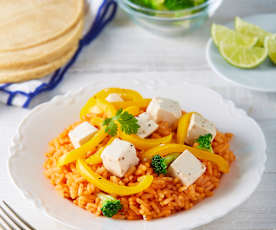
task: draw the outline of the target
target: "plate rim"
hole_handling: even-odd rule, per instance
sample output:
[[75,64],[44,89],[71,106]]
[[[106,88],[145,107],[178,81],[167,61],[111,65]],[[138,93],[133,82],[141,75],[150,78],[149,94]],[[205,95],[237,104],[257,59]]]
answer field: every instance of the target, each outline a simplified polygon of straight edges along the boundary
[[[9,176],[15,186],[19,192],[24,198],[32,203],[34,207],[40,210],[43,214],[60,223],[73,229],[80,229],[79,227],[63,221],[56,216],[51,215],[48,211],[46,207],[43,206],[43,202],[41,200],[37,195],[33,195],[30,191],[26,191],[24,187],[22,187],[20,183],[17,182],[15,177],[13,177],[13,173],[11,165],[13,157],[17,157],[16,156],[20,151],[18,149],[21,132],[22,127],[24,127],[24,123],[31,119],[32,115],[49,106],[56,103],[68,103],[68,101],[73,100],[75,96],[79,94],[86,89],[91,88],[94,83],[88,85],[75,90],[71,90],[65,94],[56,96],[49,101],[41,104],[36,107],[27,114],[22,120],[17,127],[16,132],[10,143],[9,151],[10,153],[7,164]],[[217,92],[207,87],[182,81],[182,85],[183,84],[187,86],[198,87],[208,91],[213,94],[221,100],[223,104],[225,104],[238,112],[240,116],[244,116],[252,121],[262,136],[263,150],[263,161],[261,167],[258,167],[258,171],[255,185],[253,189],[247,193],[245,197],[237,202],[234,202],[234,204],[228,205],[228,209],[224,209],[219,212],[219,214],[210,216],[206,216],[199,218],[198,222],[194,223],[193,225],[189,226],[189,229],[201,226],[209,223],[224,216],[231,211],[239,206],[247,200],[252,194],[260,183],[265,170],[265,165],[267,158],[266,152],[267,150],[267,146],[265,136],[259,124],[242,109],[236,106],[233,101],[224,98]],[[176,230],[187,229],[184,227],[177,227]],[[166,218],[160,218],[163,220]]]

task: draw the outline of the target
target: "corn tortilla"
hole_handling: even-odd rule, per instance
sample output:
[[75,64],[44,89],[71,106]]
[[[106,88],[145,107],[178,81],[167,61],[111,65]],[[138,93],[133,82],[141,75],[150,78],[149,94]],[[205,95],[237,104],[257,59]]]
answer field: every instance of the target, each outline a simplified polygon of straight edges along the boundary
[[63,56],[61,58],[57,59],[52,62],[48,64],[28,69],[7,70],[4,70],[0,71],[0,83],[11,83],[24,81],[41,78],[53,72],[57,69],[64,65],[74,54],[78,46],[75,44],[71,50]]
[[83,27],[83,19],[81,19],[75,27],[67,33],[60,37],[47,43],[34,47],[21,50],[14,51],[0,52],[0,70],[7,69],[18,69],[34,67],[47,64],[51,62],[60,57],[70,50],[79,40],[82,35]]
[[0,44],[0,51],[15,51],[17,50],[36,46],[54,39],[64,34],[76,25],[82,16],[83,15],[84,1],[82,0],[7,0],[0,0]]

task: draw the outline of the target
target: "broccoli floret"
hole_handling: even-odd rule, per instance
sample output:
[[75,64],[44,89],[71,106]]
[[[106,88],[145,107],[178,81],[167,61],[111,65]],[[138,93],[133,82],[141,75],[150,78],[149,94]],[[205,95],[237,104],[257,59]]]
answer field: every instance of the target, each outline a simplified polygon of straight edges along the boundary
[[166,0],[129,0],[132,2],[140,6],[152,9],[159,10],[163,10],[165,9],[164,5],[164,1]]
[[159,10],[167,10],[167,9],[164,5],[165,0],[151,0],[151,5],[152,9]]
[[206,2],[206,0],[194,0],[194,5],[197,6],[202,4]]
[[98,196],[101,200],[102,202],[102,206],[101,210],[104,216],[109,217],[111,217],[118,213],[122,208],[122,204],[121,204],[120,200],[118,200],[111,196],[103,193],[99,193]]
[[205,150],[212,152],[213,152],[212,146],[211,143],[212,139],[212,135],[210,133],[203,136],[201,136],[196,140],[196,144],[197,142],[198,144],[197,148]]
[[148,8],[152,8],[152,5],[151,0],[129,0],[135,4],[139,5],[140,6]]
[[201,4],[207,1],[205,0],[129,0],[132,2],[140,6],[152,9],[159,10],[180,10],[193,7]]
[[194,1],[192,0],[165,0],[164,4],[167,9],[170,10],[179,10],[193,7],[194,5]]
[[179,155],[178,153],[172,153],[174,154],[170,154],[165,157],[160,157],[162,156],[158,155],[153,156],[152,160],[151,165],[155,173],[159,175],[162,174],[167,174],[167,169],[170,163],[176,159]]

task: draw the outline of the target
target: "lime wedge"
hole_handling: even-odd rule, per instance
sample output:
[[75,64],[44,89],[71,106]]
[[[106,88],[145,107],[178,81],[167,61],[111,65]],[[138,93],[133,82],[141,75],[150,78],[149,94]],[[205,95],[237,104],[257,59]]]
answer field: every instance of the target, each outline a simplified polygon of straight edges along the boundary
[[262,46],[264,45],[264,40],[266,36],[271,36],[272,34],[263,30],[263,29],[255,25],[249,23],[245,21],[238,17],[236,17],[235,20],[235,27],[236,31],[237,31],[245,35],[250,36],[258,37],[259,39],[257,45]]
[[236,67],[249,69],[250,68],[254,68],[260,65],[266,58],[268,54],[268,52],[266,48],[256,47],[245,47],[221,43],[219,49],[220,52],[224,59],[231,64]]
[[276,64],[276,35],[272,36],[270,36],[265,38],[265,46],[268,50],[268,54],[271,61],[275,64]]
[[240,34],[242,33],[236,32],[226,27],[221,25],[213,24],[211,28],[211,32],[212,38],[214,42],[218,47],[220,43],[222,43],[232,45],[236,45],[248,47],[252,47],[257,43],[258,39],[257,37],[253,37]]

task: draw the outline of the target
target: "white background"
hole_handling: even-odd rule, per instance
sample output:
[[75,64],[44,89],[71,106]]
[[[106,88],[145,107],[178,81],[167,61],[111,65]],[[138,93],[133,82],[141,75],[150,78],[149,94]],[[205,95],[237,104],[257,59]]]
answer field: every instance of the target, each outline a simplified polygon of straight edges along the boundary
[[[268,159],[266,166],[266,170],[261,183],[249,200],[226,216],[196,230],[230,230],[234,229],[253,230],[271,230],[276,228],[276,93],[264,93],[256,92],[237,87],[221,79],[208,67],[205,56],[205,48],[209,35],[210,22],[225,23],[233,20],[234,16],[244,16],[267,13],[276,13],[276,0],[225,0],[222,6],[210,21],[197,31],[178,39],[166,38],[155,36],[135,25],[120,11],[115,20],[110,24],[96,41],[84,51],[78,61],[67,75],[63,83],[52,92],[42,95],[36,99],[33,105],[47,100],[55,95],[84,86],[89,82],[103,78],[112,78],[123,77],[127,80],[134,76],[138,78],[149,78],[153,76],[171,79],[172,85],[175,78],[193,83],[207,86],[222,94],[225,98],[233,100],[238,106],[246,110],[260,125],[266,137],[268,147],[267,151]],[[39,230],[62,230],[69,229],[56,223],[50,219],[44,216],[27,201],[23,199],[9,179],[6,167],[8,155],[9,140],[13,136],[19,121],[30,111],[19,108],[10,107],[0,104],[0,200],[6,201]],[[276,26],[276,22],[267,22],[272,23]]]

